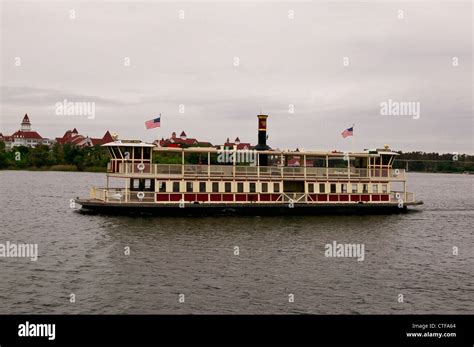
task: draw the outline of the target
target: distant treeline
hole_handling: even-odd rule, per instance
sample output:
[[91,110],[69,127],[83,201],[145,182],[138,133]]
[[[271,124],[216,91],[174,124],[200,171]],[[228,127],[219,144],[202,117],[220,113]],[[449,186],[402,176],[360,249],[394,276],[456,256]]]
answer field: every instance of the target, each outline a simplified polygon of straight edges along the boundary
[[34,148],[23,146],[14,147],[14,150],[5,151],[5,143],[0,141],[0,169],[17,169],[40,170],[77,171],[106,171],[106,167],[109,157],[106,150],[99,146],[81,148],[71,144],[60,145],[56,143],[51,147],[44,145],[40,145]]
[[[0,142],[0,169],[54,170],[69,171],[96,171],[105,172],[109,157],[106,150],[102,147],[98,146],[81,148],[70,144],[61,145],[57,143],[51,147],[44,145],[40,145],[35,148],[22,146],[16,147],[12,150],[6,151],[4,142]],[[462,154],[447,154],[416,152],[408,152],[404,153],[399,151],[399,156],[395,159],[394,168],[401,168],[406,169],[408,160],[408,170],[422,172],[474,172],[474,156]],[[167,162],[166,158],[154,158],[154,161]],[[175,162],[180,164],[181,158]]]
[[400,151],[393,165],[394,168],[401,168],[406,169],[408,166],[408,171],[427,172],[444,172],[448,173],[467,172],[474,172],[474,156],[462,154],[452,154],[454,153],[446,154],[433,153],[417,152],[408,152],[404,153]]

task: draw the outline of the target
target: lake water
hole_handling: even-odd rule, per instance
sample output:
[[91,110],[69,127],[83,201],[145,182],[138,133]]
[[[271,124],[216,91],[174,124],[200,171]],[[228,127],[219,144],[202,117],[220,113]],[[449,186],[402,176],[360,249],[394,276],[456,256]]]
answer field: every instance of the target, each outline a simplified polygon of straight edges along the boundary
[[[90,186],[105,186],[105,175],[92,173],[0,171],[1,210],[0,243],[37,243],[39,255],[37,262],[26,258],[0,258],[0,314],[15,313],[149,313],[312,313],[316,314],[421,313],[474,313],[474,221],[473,176],[463,175],[409,173],[409,188],[426,204],[416,208],[419,212],[399,215],[375,216],[167,218],[84,215],[69,207],[69,198],[88,196]],[[331,242],[364,244],[365,259],[325,257],[325,245]],[[125,255],[125,247],[130,247],[130,255]],[[453,247],[458,247],[458,254],[453,256]],[[70,302],[71,294],[75,294],[75,303]],[[294,302],[289,302],[290,294],[294,294]],[[235,247],[239,248],[239,255],[234,255]],[[399,294],[403,294],[403,302],[399,302]]]

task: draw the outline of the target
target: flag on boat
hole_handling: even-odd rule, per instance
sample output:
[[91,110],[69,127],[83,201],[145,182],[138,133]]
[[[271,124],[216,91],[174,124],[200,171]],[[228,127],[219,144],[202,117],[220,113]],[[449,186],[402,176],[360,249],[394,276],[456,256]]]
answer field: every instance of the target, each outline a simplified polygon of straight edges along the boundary
[[353,136],[353,130],[354,124],[353,126],[343,131],[341,134],[343,137],[344,138],[348,137],[349,136]]
[[160,123],[161,113],[160,116],[156,118],[145,122],[146,128],[146,129],[150,129],[160,127]]

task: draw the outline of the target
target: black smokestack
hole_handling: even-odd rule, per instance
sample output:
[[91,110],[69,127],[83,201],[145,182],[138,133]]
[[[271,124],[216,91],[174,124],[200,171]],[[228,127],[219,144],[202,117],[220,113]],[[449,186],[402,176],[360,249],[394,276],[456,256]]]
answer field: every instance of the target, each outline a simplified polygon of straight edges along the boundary
[[[271,149],[267,144],[267,121],[268,115],[258,115],[258,143],[256,147],[255,145],[255,149],[258,151],[270,150]],[[259,165],[262,166],[267,166],[268,164],[268,155],[264,154],[259,154]]]
[[268,115],[258,115],[258,143],[256,147],[254,148],[257,150],[267,150],[271,149],[267,144],[267,121]]

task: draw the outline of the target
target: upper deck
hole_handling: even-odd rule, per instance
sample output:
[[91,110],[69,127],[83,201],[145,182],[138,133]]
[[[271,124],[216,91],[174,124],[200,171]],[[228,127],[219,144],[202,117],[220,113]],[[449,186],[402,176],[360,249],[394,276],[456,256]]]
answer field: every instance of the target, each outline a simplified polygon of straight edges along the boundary
[[[137,141],[116,141],[104,145],[108,150],[111,159],[108,165],[107,172],[110,177],[176,179],[225,179],[270,180],[310,180],[314,179],[339,180],[368,180],[391,181],[405,181],[405,171],[400,169],[392,169],[393,162],[398,153],[392,152],[388,148],[358,152],[314,151],[244,150],[217,148],[213,147],[205,148],[194,147],[190,148],[183,148],[157,147],[153,145]],[[264,161],[267,165],[261,165]]]

